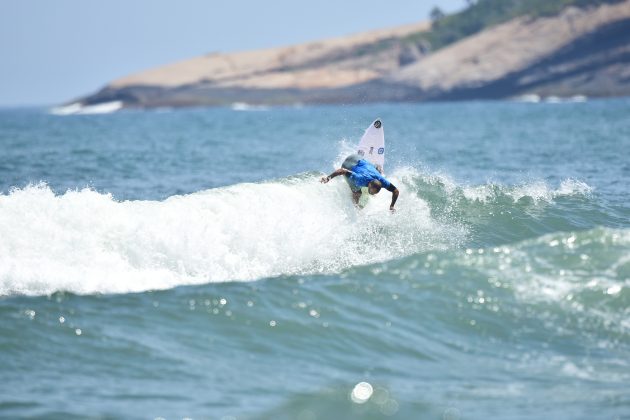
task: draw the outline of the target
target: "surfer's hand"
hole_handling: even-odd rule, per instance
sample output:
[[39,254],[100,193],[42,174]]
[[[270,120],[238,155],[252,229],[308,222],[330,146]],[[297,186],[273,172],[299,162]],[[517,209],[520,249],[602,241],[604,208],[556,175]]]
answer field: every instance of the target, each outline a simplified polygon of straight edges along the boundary
[[320,181],[320,182],[325,184],[326,183],[330,181],[330,177],[328,176],[324,177],[322,177]]

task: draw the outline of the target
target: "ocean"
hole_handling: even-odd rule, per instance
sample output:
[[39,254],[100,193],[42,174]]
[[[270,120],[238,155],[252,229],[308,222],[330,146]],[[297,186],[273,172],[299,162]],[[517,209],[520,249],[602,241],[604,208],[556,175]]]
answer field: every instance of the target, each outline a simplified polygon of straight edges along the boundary
[[[59,419],[443,419],[613,419],[630,417],[630,98],[570,103],[477,102],[269,108],[163,109],[61,117],[41,108],[0,108],[0,417]],[[366,127],[377,117],[382,118],[386,141],[385,174],[401,190],[395,213],[388,212],[390,194],[384,190],[359,211],[352,205],[347,185],[340,177],[324,185],[318,179],[335,169],[358,141]]]

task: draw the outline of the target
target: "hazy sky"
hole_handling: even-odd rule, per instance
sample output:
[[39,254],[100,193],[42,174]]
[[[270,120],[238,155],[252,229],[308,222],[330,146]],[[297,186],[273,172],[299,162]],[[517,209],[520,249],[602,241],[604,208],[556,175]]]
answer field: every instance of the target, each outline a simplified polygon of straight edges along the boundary
[[460,10],[465,4],[465,0],[387,0],[320,0],[316,1],[282,0],[257,1],[253,0],[176,0],[0,0],[0,105],[56,104],[95,91],[111,80],[136,71],[214,51],[226,52],[279,46],[414,22],[427,19],[430,9],[437,5],[445,11]]

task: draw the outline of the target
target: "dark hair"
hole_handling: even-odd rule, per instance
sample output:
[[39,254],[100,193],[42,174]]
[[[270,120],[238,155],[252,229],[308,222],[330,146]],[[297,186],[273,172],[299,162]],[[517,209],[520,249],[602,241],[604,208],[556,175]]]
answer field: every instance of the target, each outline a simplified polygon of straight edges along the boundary
[[378,180],[372,180],[369,184],[377,190],[377,192],[380,192],[382,185],[380,181]]

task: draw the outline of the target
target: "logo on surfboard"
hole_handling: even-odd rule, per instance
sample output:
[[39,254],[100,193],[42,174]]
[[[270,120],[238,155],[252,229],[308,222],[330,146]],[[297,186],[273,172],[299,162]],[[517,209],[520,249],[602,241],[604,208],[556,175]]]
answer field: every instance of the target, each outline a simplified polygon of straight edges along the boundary
[[374,127],[378,129],[379,128],[383,125],[382,124],[380,120],[376,120],[374,123]]
[[384,148],[382,147],[378,149],[378,153],[379,155],[383,155],[384,153]]

